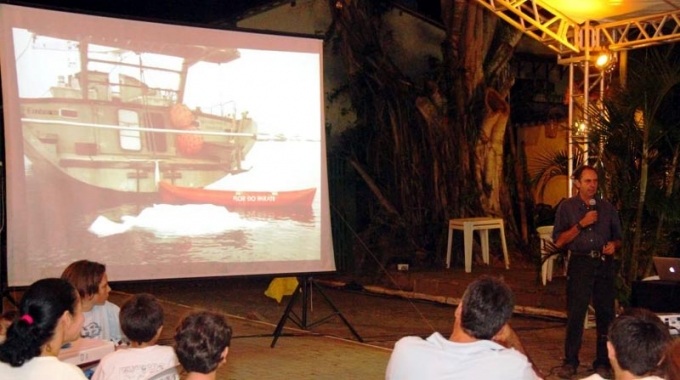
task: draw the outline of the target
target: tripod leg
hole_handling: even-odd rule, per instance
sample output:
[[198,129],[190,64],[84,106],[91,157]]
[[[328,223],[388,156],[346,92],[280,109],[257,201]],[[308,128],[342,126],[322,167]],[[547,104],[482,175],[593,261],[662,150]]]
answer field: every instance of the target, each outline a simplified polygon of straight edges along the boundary
[[[270,347],[273,348],[281,334],[287,319],[291,319],[295,323],[303,330],[307,330],[316,325],[323,323],[334,316],[339,316],[343,322],[359,342],[364,342],[364,341],[349,322],[323,291],[321,287],[308,276],[301,276],[298,280],[298,285],[276,327],[273,340]],[[307,309],[309,305],[312,293],[314,288],[318,291],[334,312],[326,317],[309,324],[307,322]],[[295,320],[293,316],[298,317],[292,310],[299,293],[302,293],[302,309],[301,313],[302,317]]]
[[318,284],[312,281],[312,285],[316,288],[328,304],[341,319],[351,332],[355,336],[359,342],[364,342],[363,340],[355,330],[353,327],[347,320],[340,311],[326,295]]
[[299,282],[286,308],[284,313],[280,319],[275,330],[273,334],[274,338],[270,346],[272,348],[274,347],[277,341],[280,336],[286,321],[290,316],[291,311],[297,297],[302,283]]
[[301,314],[300,327],[304,330],[308,330],[307,317],[307,310],[309,306],[309,298],[311,295],[311,278],[307,277],[308,276],[303,276],[299,281],[298,287],[302,286],[302,307]]

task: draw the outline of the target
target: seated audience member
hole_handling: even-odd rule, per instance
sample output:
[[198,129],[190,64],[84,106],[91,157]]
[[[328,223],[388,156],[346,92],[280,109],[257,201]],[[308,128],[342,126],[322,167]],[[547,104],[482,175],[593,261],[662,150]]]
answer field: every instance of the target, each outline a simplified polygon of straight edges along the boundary
[[108,301],[110,289],[105,265],[85,260],[80,260],[69,265],[60,276],[75,286],[79,293],[82,300],[85,320],[81,334],[82,338],[93,338],[112,341],[117,344],[121,343],[123,339],[119,321],[119,307]]
[[3,313],[0,317],[0,343],[4,342],[6,338],[8,328],[18,316],[18,312],[15,310],[8,310]]
[[[614,372],[614,378],[618,380],[630,379],[663,380],[658,375],[659,367],[671,338],[668,328],[657,315],[646,309],[632,309],[616,318],[609,327],[607,344],[608,356]],[[594,374],[584,379],[591,380],[600,380],[604,378],[599,375]]]
[[665,367],[666,377],[664,377],[668,380],[680,380],[680,338],[675,338],[666,350],[666,354],[663,362]]
[[58,355],[62,345],[77,340],[83,323],[82,307],[78,293],[71,284],[61,279],[51,278],[37,281],[31,285],[21,299],[18,318],[14,320],[8,330],[6,339],[0,346],[0,379],[43,380],[85,380],[86,378],[81,369],[74,365],[59,361]]
[[443,379],[532,379],[541,378],[538,370],[533,368],[517,336],[508,324],[514,308],[513,294],[507,285],[500,280],[487,276],[482,276],[468,286],[459,305],[456,309],[452,335],[447,339],[437,332],[425,339],[418,337],[404,337],[396,343],[388,364],[386,374],[386,380],[403,379],[426,379],[430,380]]
[[130,347],[120,349],[104,357],[96,368],[92,380],[137,380],[146,379],[169,368],[177,367],[178,363],[173,348],[169,346],[161,346],[156,344],[162,332],[164,319],[164,311],[159,302],[151,294],[140,294],[132,297],[123,304],[120,311],[120,319],[122,331],[130,342]]
[[177,327],[175,337],[175,350],[180,363],[188,374],[185,380],[215,379],[217,369],[226,362],[229,347],[232,334],[232,330],[223,316],[219,314],[210,312],[197,312],[184,318]]

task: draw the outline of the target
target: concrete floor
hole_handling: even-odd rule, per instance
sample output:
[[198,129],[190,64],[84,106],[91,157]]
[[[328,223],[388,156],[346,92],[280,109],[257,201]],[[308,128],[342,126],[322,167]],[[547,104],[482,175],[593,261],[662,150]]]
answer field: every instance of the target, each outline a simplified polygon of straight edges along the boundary
[[[219,379],[382,379],[391,349],[398,339],[406,335],[427,336],[437,330],[447,337],[451,331],[454,306],[469,282],[481,274],[503,276],[516,293],[518,307],[511,323],[520,336],[528,352],[547,379],[557,379],[553,372],[561,363],[565,324],[563,319],[564,311],[540,307],[548,303],[559,303],[565,280],[559,277],[543,288],[532,268],[503,269],[479,266],[468,275],[459,269],[394,275],[407,278],[413,289],[382,286],[378,284],[362,286],[338,275],[319,275],[315,277],[332,306],[317,291],[312,292],[309,301],[307,330],[301,330],[290,320],[286,320],[284,334],[278,340],[275,347],[271,348],[275,326],[284,313],[290,297],[285,297],[280,304],[263,294],[272,276],[141,283],[114,284],[114,290],[127,293],[148,292],[167,302],[168,313],[166,334],[170,334],[179,315],[195,308],[216,310],[231,315],[235,333],[228,364],[219,371]],[[586,329],[581,356],[582,365],[576,379],[590,375],[589,363],[594,359],[595,329]],[[340,311],[364,342],[360,344],[350,330],[334,312],[332,305]],[[431,283],[437,283],[437,289],[448,292],[447,296],[426,293],[435,293]],[[112,300],[122,302],[126,294],[113,292]],[[292,309],[299,317],[302,313],[299,298]],[[314,322],[329,316],[329,320],[315,326]]]
[[[460,268],[425,271],[391,272],[377,280],[359,279],[338,274],[318,274],[314,278],[330,302],[314,289],[308,299],[306,328],[301,329],[290,319],[285,319],[285,328],[275,347],[271,348],[275,326],[282,317],[291,297],[285,297],[280,304],[263,293],[274,276],[258,276],[127,283],[113,283],[112,302],[120,304],[131,294],[142,292],[152,293],[163,302],[166,313],[165,328],[161,344],[171,344],[171,338],[179,318],[192,310],[201,309],[215,310],[228,315],[235,333],[227,365],[219,370],[217,379],[382,379],[394,343],[403,336],[412,335],[425,337],[437,331],[447,336],[451,333],[454,310],[468,283],[483,274],[503,277],[515,293],[517,307],[511,323],[521,338],[527,351],[547,379],[557,379],[553,373],[561,364],[565,326],[564,297],[565,278],[558,275],[546,286],[541,285],[536,267],[516,263],[507,271],[501,265],[474,265],[472,273],[466,273]],[[589,363],[594,359],[595,329],[586,329],[581,355],[581,366],[575,379],[590,375]],[[364,342],[360,344],[346,324],[334,313],[333,306],[338,309]],[[291,310],[298,316],[303,315],[299,298]],[[15,299],[20,299],[21,292],[10,292]]]

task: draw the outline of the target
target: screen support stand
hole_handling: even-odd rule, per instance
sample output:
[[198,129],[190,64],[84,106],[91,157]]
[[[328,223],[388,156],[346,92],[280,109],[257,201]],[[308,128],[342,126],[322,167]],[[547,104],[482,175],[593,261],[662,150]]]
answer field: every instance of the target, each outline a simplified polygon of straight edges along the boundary
[[11,294],[9,288],[8,284],[7,265],[7,254],[5,241],[6,235],[3,229],[0,234],[1,236],[2,242],[1,246],[2,252],[0,252],[0,313],[4,312],[5,298],[13,305],[18,309],[18,304]]
[[[340,318],[359,342],[363,342],[363,340],[352,326],[343,315],[340,311],[326,295],[320,286],[315,282],[311,276],[306,275],[298,277],[298,285],[293,293],[284,313],[280,319],[273,334],[274,338],[271,344],[271,348],[274,347],[278,339],[282,334],[283,327],[288,319],[294,322],[301,329],[306,330],[325,322],[336,315]],[[308,323],[307,310],[311,303],[312,289],[316,289],[329,306],[333,309],[333,313],[312,323]],[[292,309],[299,295],[302,295],[302,305],[301,316],[298,316]]]
[[[8,260],[7,253],[7,231],[5,227],[7,222],[6,211],[6,195],[4,162],[0,161],[0,313],[4,312],[5,298],[18,309],[18,304],[11,294],[8,285],[8,275],[7,264]],[[4,155],[4,147],[0,147],[0,160]],[[0,124],[3,124],[2,113],[0,113]]]

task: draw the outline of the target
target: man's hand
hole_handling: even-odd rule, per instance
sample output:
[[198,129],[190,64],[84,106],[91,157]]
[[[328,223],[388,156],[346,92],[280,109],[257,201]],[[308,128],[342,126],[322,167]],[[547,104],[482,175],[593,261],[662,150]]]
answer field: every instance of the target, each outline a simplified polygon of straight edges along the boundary
[[511,348],[525,355],[532,366],[537,378],[541,379],[545,377],[540,370],[534,363],[530,356],[526,352],[518,336],[514,330],[506,323],[496,335],[491,339],[495,342],[502,345],[507,348]]
[[598,211],[592,210],[593,211],[588,211],[585,215],[579,222],[579,224],[583,227],[587,227],[597,222],[598,218]]
[[614,243],[610,242],[607,242],[602,249],[602,253],[603,253],[606,255],[613,255],[616,250],[616,246]]
[[603,248],[603,253],[607,255],[613,255],[616,251],[616,250],[620,245],[620,241],[609,241]]
[[492,340],[508,348],[513,348],[521,353],[525,354],[524,348],[519,338],[513,329],[506,323],[501,329],[493,338]]

